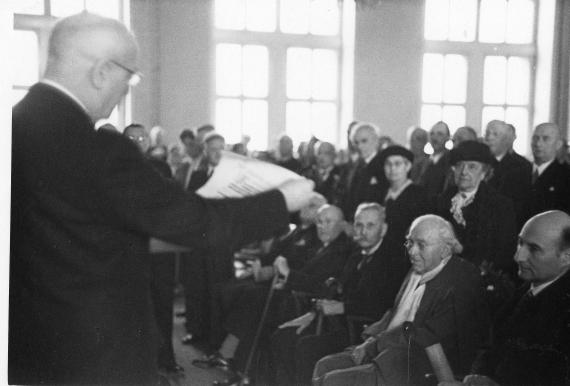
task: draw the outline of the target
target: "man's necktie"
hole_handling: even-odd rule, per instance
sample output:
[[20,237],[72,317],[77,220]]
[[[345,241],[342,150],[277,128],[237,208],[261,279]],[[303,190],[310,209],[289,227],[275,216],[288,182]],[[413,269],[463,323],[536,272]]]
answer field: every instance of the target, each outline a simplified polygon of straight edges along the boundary
[[532,175],[532,184],[536,184],[535,183],[537,180],[539,176],[538,169],[536,168],[534,168]]

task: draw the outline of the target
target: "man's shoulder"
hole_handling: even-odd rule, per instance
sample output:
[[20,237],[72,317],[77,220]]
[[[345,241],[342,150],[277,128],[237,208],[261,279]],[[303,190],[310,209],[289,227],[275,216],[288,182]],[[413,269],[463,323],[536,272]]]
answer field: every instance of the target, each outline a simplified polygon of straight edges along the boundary
[[436,278],[439,277],[441,281],[461,287],[472,286],[474,282],[480,282],[480,271],[475,265],[457,256],[452,256],[444,268]]

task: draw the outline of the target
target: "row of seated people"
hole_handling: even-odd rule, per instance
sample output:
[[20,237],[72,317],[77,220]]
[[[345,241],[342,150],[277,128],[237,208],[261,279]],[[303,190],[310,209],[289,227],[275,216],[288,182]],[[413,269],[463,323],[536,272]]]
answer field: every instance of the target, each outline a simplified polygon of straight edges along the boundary
[[[272,333],[271,342],[277,384],[310,384],[314,364],[313,383],[329,385],[426,384],[425,373],[435,372],[439,381],[453,382],[453,375],[469,374],[478,349],[485,348],[485,354],[475,361],[473,369],[493,377],[501,384],[564,384],[568,382],[569,328],[568,301],[570,254],[570,216],[556,210],[536,216],[523,229],[515,259],[519,266],[518,275],[527,283],[506,303],[494,322],[494,340],[488,341],[489,319],[479,269],[457,256],[463,250],[450,223],[435,215],[421,216],[413,222],[406,237],[407,259],[402,245],[395,242],[386,230],[385,209],[376,203],[361,204],[355,214],[353,238],[357,245],[349,246],[342,230],[342,214],[336,207],[327,205],[320,208],[317,215],[318,232],[321,248],[299,268],[291,268],[283,255],[276,257],[270,270],[271,274],[279,275],[280,281],[263,284],[262,268],[256,263],[252,280],[225,284],[221,290],[228,334],[218,352],[195,364],[202,366],[222,366],[243,369],[270,285],[276,287],[266,319],[262,321],[266,336]],[[340,351],[350,343],[355,343],[355,325],[348,325],[355,316],[369,320],[380,320],[362,331],[364,342],[342,353],[319,360],[323,356]],[[291,265],[298,266],[305,241],[311,240],[309,226],[287,240],[300,247],[295,251],[280,249],[286,254],[291,253]],[[320,299],[312,306],[299,306],[298,291],[307,292]],[[325,321],[314,322],[315,314],[326,315]],[[309,313],[288,321],[308,309]],[[324,279],[330,274],[339,280]],[[482,377],[470,377],[470,382]]]

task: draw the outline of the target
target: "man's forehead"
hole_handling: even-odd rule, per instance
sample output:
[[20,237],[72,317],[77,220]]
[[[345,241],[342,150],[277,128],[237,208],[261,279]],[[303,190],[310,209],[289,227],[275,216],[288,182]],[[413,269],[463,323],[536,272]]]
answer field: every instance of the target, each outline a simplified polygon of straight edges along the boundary
[[377,211],[373,210],[361,210],[355,217],[355,223],[379,223],[380,221],[379,216]]
[[535,130],[534,135],[537,136],[552,137],[556,137],[558,133],[558,129],[551,125],[544,125],[542,126],[538,126]]

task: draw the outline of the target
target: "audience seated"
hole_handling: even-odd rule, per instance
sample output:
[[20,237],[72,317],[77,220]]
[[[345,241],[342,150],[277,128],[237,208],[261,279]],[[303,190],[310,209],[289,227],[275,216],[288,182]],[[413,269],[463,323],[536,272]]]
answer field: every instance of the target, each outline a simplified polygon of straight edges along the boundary
[[315,191],[323,195],[326,199],[328,203],[337,206],[341,204],[342,198],[339,190],[341,169],[337,166],[334,163],[336,156],[336,149],[330,142],[319,142],[316,146],[316,164],[314,165],[304,173],[305,177],[315,181]]
[[517,229],[521,228],[525,220],[525,207],[527,203],[531,188],[532,165],[528,160],[516,153],[513,149],[513,143],[516,138],[515,128],[511,125],[499,120],[493,120],[487,124],[485,135],[485,141],[489,147],[494,159],[492,164],[493,168],[492,176],[487,183],[500,193],[511,200],[513,203],[517,219]]
[[428,135],[427,131],[419,127],[412,126],[408,130],[408,144],[409,150],[414,154],[414,159],[410,173],[410,177],[414,183],[419,183],[422,171],[426,167],[430,157],[424,151],[426,145],[428,141]]
[[525,283],[505,306],[495,323],[493,345],[476,360],[473,369],[474,374],[466,377],[463,384],[470,385],[566,385],[570,384],[570,238],[570,215],[558,210],[539,214],[530,219],[524,226],[519,237],[518,249],[515,255],[515,260],[518,265],[518,275]]
[[429,203],[426,191],[423,187],[413,183],[409,176],[414,157],[413,153],[402,146],[396,145],[387,148],[380,154],[381,162],[383,165],[386,178],[389,184],[388,188],[383,195],[382,203],[386,209],[386,220],[390,234],[392,235],[394,239],[402,243],[404,242],[405,234],[413,220],[418,217],[429,212]]
[[531,146],[534,160],[531,192],[528,205],[529,216],[548,210],[557,209],[570,213],[570,170],[568,166],[559,162],[556,158],[558,152],[562,146],[562,135],[558,126],[553,123],[541,123],[535,129],[532,137]]
[[425,188],[429,198],[433,198],[442,193],[446,188],[446,179],[450,167],[449,160],[449,151],[445,146],[450,137],[450,132],[448,126],[445,122],[440,121],[433,125],[429,133],[429,142],[433,149],[433,154],[430,155],[429,160],[421,174],[419,184]]
[[[264,328],[267,332],[272,331],[277,325],[297,315],[292,291],[317,292],[324,290],[326,278],[338,276],[343,268],[349,253],[350,243],[343,231],[344,225],[344,219],[341,211],[337,206],[325,205],[319,209],[317,216],[317,231],[321,246],[314,256],[308,260],[301,269],[291,269],[285,257],[279,255],[274,262],[274,273],[281,278],[276,284],[276,290],[273,296]],[[235,368],[243,369],[264,307],[269,289],[265,284],[246,289],[239,300],[234,302],[231,308],[225,316],[224,325],[227,335],[217,351],[203,359],[192,362],[199,367],[211,367],[215,366],[230,367],[231,359],[235,359]]]
[[359,156],[354,172],[351,177],[347,182],[346,194],[343,200],[343,213],[350,219],[353,215],[357,206],[363,202],[382,202],[381,192],[387,185],[387,184],[378,152],[380,129],[371,123],[361,122],[352,127],[350,135],[350,140],[357,151]]
[[409,261],[405,258],[403,245],[386,236],[385,212],[383,207],[375,203],[364,203],[359,205],[355,215],[354,225],[355,233],[354,238],[359,247],[349,258],[343,271],[330,294],[330,298],[317,301],[317,310],[326,317],[324,331],[319,332],[315,322],[311,323],[315,317],[315,311],[283,324],[273,335],[272,344],[274,363],[277,370],[277,381],[281,384],[310,384],[313,367],[319,358],[340,350],[350,343],[346,315],[377,319],[391,306],[399,286],[409,267]]
[[477,269],[457,256],[462,247],[454,234],[451,224],[436,215],[425,215],[415,220],[411,225],[406,244],[412,267],[401,286],[392,309],[386,312],[381,320],[366,328],[363,335],[367,337],[365,342],[344,352],[325,357],[318,361],[315,367],[313,380],[315,385],[419,385],[426,384],[425,374],[434,372],[431,362],[435,361],[432,353],[441,348],[447,361],[439,360],[457,374],[467,373],[479,347],[486,337],[488,320],[485,310],[479,273]]

